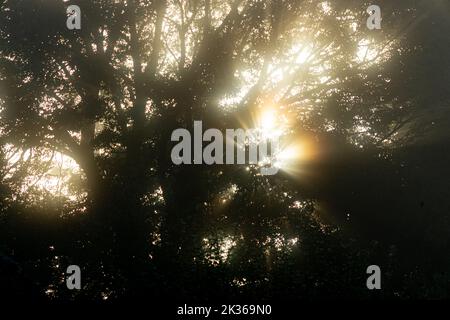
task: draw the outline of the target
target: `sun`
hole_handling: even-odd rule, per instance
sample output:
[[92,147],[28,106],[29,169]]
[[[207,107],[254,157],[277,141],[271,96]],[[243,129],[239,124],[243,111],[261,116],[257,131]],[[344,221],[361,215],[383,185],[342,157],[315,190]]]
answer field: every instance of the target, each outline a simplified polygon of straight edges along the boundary
[[288,130],[286,118],[280,114],[278,110],[273,107],[266,107],[261,110],[257,118],[255,126],[259,132],[262,139],[266,139],[269,140],[273,139],[277,139],[284,135]]
[[275,115],[275,111],[272,109],[268,109],[264,111],[263,112],[261,116],[261,123],[260,125],[262,130],[269,132],[270,131],[274,129],[276,120]]
[[303,154],[303,149],[301,144],[297,143],[298,144],[293,144],[283,149],[278,153],[276,157],[279,162],[284,163],[282,162],[287,162],[291,160],[300,158]]
[[299,171],[295,167],[299,165],[299,160],[303,159],[306,154],[304,145],[297,139],[294,141],[288,141],[293,138],[290,136],[291,128],[289,119],[278,108],[272,107],[265,107],[260,112],[257,121],[257,130],[259,130],[261,135],[261,139],[266,139],[270,140],[277,139],[279,140],[279,149],[273,151],[271,162],[274,166],[282,170],[289,171]]

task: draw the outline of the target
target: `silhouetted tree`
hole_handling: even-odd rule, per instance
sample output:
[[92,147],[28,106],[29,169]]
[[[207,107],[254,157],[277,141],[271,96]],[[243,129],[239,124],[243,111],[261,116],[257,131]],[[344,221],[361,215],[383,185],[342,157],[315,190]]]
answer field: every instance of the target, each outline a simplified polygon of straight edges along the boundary
[[[87,192],[86,200],[77,204],[75,209],[84,213],[71,216],[68,234],[58,239],[62,255],[90,266],[91,294],[98,297],[109,290],[117,297],[145,288],[181,296],[212,294],[256,294],[269,298],[277,292],[294,297],[354,296],[367,294],[360,288],[370,256],[389,264],[394,250],[390,245],[407,218],[388,209],[402,210],[404,203],[394,204],[405,190],[404,173],[398,169],[403,160],[394,156],[418,142],[441,119],[447,118],[449,67],[448,19],[443,14],[448,7],[445,1],[419,2],[415,4],[380,1],[383,12],[383,29],[371,31],[366,28],[368,2],[348,0],[325,2],[308,0],[258,1],[175,0],[77,1],[82,13],[82,30],[67,30],[66,2],[54,0],[2,1],[0,23],[0,133],[3,144],[26,150],[43,147],[74,159],[84,173],[74,188]],[[204,128],[224,128],[253,127],[265,106],[271,106],[290,128],[282,139],[308,141],[315,155],[293,163],[295,174],[284,168],[275,177],[260,176],[258,166],[174,165],[170,157],[172,131],[180,127],[192,130],[194,120],[202,120]],[[20,182],[33,165],[24,158],[18,160],[22,169],[9,174],[7,155],[3,155],[1,193],[20,194]],[[30,209],[31,200],[19,201],[10,195],[7,203],[0,202],[8,216]],[[386,243],[369,242],[378,237],[374,231],[389,225],[393,229],[386,233]],[[344,231],[348,225],[352,233],[363,234],[368,242],[357,243]],[[53,242],[50,236],[35,246],[46,248]],[[43,162],[33,172],[49,172]],[[61,207],[66,216],[72,210],[68,205]],[[39,210],[58,211],[45,204]],[[41,196],[54,204],[52,195]],[[196,283],[198,290],[189,289]]]

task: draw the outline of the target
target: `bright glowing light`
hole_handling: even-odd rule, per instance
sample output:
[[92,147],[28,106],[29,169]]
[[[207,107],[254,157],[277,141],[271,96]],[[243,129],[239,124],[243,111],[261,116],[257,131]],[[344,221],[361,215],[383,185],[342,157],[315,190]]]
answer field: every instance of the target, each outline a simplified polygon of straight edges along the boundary
[[251,88],[255,85],[258,80],[258,74],[257,70],[249,69],[244,69],[242,70],[237,70],[235,73],[235,77],[240,83],[239,89],[235,92],[228,93],[224,96],[219,99],[218,104],[219,108],[225,111],[232,111],[239,106],[243,99],[248,93]]
[[220,196],[219,199],[221,203],[226,203],[233,199],[234,195],[236,194],[239,189],[237,185],[235,184],[231,184],[228,188],[223,191]]
[[322,11],[326,14],[329,14],[332,10],[330,3],[327,1],[323,2],[321,4]]
[[379,53],[374,43],[366,39],[362,40],[358,43],[357,57],[356,60],[358,63],[369,62],[375,62],[376,58],[378,57]]
[[203,248],[205,251],[205,258],[211,265],[216,266],[227,261],[229,257],[231,250],[237,245],[237,241],[230,234],[224,237],[217,240],[219,241],[213,241],[212,239],[206,238],[203,239]]
[[282,149],[275,157],[274,166],[284,171],[289,172],[299,171],[298,165],[299,165],[298,161],[304,158],[304,153],[302,145],[297,143],[298,144],[293,144],[286,147]]
[[298,64],[302,64],[306,62],[311,56],[312,54],[312,49],[309,47],[305,47],[307,48],[302,48],[299,52],[295,61]]
[[[63,197],[70,201],[77,201],[86,196],[85,192],[75,192],[71,187],[71,183],[76,180],[80,180],[82,173],[80,168],[76,162],[70,157],[59,152],[50,150],[46,148],[21,149],[10,145],[5,145],[3,150],[7,150],[8,159],[8,172],[6,176],[7,179],[12,178],[15,174],[19,172],[17,168],[23,168],[27,170],[26,176],[22,179],[20,187],[20,193],[25,194],[33,189],[46,192],[55,197]],[[26,161],[27,166],[23,165]]]
[[226,261],[232,248],[237,244],[235,240],[233,240],[233,238],[229,236],[229,237],[224,238],[220,243],[220,255],[223,261]]
[[274,110],[270,109],[265,111],[264,111],[261,118],[261,129],[265,131],[273,130],[275,126],[275,123],[276,119],[275,118],[275,114]]
[[294,159],[301,157],[302,153],[302,149],[300,145],[293,145],[281,150],[281,152],[275,157],[279,160],[282,161],[286,161]]
[[287,119],[278,113],[275,108],[269,107],[271,108],[266,108],[262,110],[256,122],[256,129],[259,130],[262,139],[277,139],[284,135],[288,128],[287,123]]
[[23,186],[23,190],[25,193],[32,184],[39,189],[48,191],[50,193],[55,196],[64,196],[71,200],[76,201],[77,197],[73,194],[71,194],[68,184],[73,174],[80,174],[80,169],[77,163],[71,158],[58,152],[51,161],[51,168],[42,177],[33,175],[30,175],[26,180],[27,183]]
[[299,161],[305,158],[305,149],[303,143],[299,141],[286,141],[288,138],[287,134],[291,131],[289,119],[285,115],[280,113],[280,110],[273,107],[262,109],[259,117],[257,127],[260,131],[262,139],[280,139],[280,149],[275,151],[275,154],[270,158],[260,159],[258,165],[263,166],[269,165],[271,163],[276,167],[286,172],[290,172],[292,173],[301,171],[298,169]]
[[278,67],[270,66],[270,81],[275,84],[283,80],[285,76],[285,72],[282,67]]
[[[266,246],[270,246],[274,248],[277,251],[281,251],[285,250],[290,251],[295,246],[299,244],[299,238],[297,237],[292,238],[288,239],[282,234],[280,233],[276,233],[275,235],[271,237],[267,237],[263,244]],[[265,252],[267,253],[266,254],[270,252],[270,250]]]
[[248,282],[249,281],[245,278],[235,278],[232,280],[232,284],[237,287],[241,287],[245,286]]

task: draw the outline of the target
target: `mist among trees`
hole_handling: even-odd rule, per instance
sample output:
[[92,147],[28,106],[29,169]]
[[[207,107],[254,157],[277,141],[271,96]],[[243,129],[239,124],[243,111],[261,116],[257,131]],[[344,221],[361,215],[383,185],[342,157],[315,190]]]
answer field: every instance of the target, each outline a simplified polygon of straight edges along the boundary
[[[260,0],[86,0],[3,0],[0,7],[0,289],[5,296],[47,300],[122,300],[144,297],[205,301],[236,298],[269,299],[372,298],[399,299],[449,297],[450,275],[449,127],[450,123],[450,3],[444,0],[422,1],[376,1],[382,10],[382,28],[369,31],[366,25],[368,1]],[[202,121],[204,129],[258,128],[267,135],[276,135],[284,142],[276,176],[260,175],[260,165],[175,165],[171,159],[171,132],[181,127],[193,132],[194,121]],[[67,290],[64,274],[68,265],[79,265],[82,270],[82,290]],[[383,274],[382,291],[366,289],[366,267],[379,264]],[[66,8],[73,3],[81,7],[81,29],[68,30]]]

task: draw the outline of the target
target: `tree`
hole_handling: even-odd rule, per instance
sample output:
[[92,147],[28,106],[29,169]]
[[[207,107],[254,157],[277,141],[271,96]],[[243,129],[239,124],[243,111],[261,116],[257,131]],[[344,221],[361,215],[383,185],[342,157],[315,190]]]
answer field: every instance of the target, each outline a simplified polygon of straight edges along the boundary
[[[3,1],[0,22],[0,69],[1,133],[3,142],[22,148],[44,147],[72,157],[84,172],[89,204],[90,227],[85,229],[103,259],[117,263],[125,278],[130,278],[147,263],[149,251],[158,256],[159,268],[174,271],[199,259],[206,243],[216,236],[219,263],[223,256],[223,248],[238,243],[234,260],[249,256],[252,263],[235,263],[236,270],[255,280],[264,278],[273,265],[265,260],[278,255],[276,243],[301,241],[301,234],[310,234],[310,239],[333,237],[317,219],[311,200],[336,194],[337,184],[328,182],[334,171],[348,165],[336,175],[348,177],[349,184],[354,183],[355,172],[348,159],[364,159],[365,163],[375,163],[398,147],[408,145],[430,121],[421,117],[424,104],[447,105],[433,96],[433,88],[426,96],[412,93],[421,83],[411,66],[424,48],[411,39],[422,19],[421,8],[429,11],[432,5],[383,4],[383,28],[375,32],[366,29],[367,9],[370,3],[349,0],[326,2],[292,0],[274,1],[157,0],[153,1],[78,1],[82,14],[82,30],[66,29],[66,2],[53,0]],[[194,120],[202,120],[205,126],[219,129],[257,126],[263,111],[269,105],[283,127],[283,138],[290,142],[300,139],[311,146],[311,156],[292,162],[289,167],[310,169],[312,180],[298,171],[293,175],[286,166],[283,174],[274,178],[258,176],[258,167],[226,166],[175,166],[170,159],[171,131],[181,127],[191,130]],[[232,236],[226,240],[217,238],[220,233]],[[155,236],[156,247],[150,244],[149,235]],[[428,36],[419,33],[418,43]],[[406,93],[403,86],[405,82],[410,85]]]

